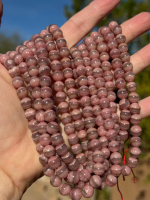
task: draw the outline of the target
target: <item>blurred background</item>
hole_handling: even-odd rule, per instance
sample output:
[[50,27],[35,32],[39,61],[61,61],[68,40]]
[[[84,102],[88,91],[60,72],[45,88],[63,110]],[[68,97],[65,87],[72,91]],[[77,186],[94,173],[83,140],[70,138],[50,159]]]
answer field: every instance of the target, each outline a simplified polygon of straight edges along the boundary
[[[7,51],[14,50],[17,45],[22,44],[24,40],[29,40],[32,35],[38,33],[47,26],[53,23],[57,24],[59,26],[63,25],[69,18],[77,12],[82,9],[92,1],[90,0],[56,0],[52,1],[46,0],[41,1],[31,0],[21,1],[15,0],[3,0],[4,9],[3,14],[2,22],[0,32],[0,53],[4,53]],[[137,178],[137,183],[134,183],[132,174],[126,178],[126,181],[123,181],[122,177],[119,178],[119,185],[123,195],[123,200],[148,200],[150,197],[150,131],[150,118],[142,120],[141,126],[143,130],[142,139],[142,154],[139,160],[139,165],[134,171]],[[131,18],[135,15],[141,12],[146,11],[150,12],[150,0],[121,0],[120,4],[95,27],[96,30],[99,26],[108,25],[109,21],[115,20],[120,24],[125,21]],[[49,179],[43,177],[37,181],[27,190],[22,199],[23,200],[56,200],[71,199],[68,197],[62,197],[59,193],[57,188],[52,188],[49,183]],[[138,86],[137,92],[140,96],[140,100],[150,95],[150,67],[145,70],[136,76],[136,82]],[[103,191],[96,191],[92,199],[105,200],[120,200],[121,198],[116,186],[113,189],[107,188]],[[140,49],[150,42],[150,33],[148,32],[133,41],[129,46],[129,50],[130,54],[133,54]]]

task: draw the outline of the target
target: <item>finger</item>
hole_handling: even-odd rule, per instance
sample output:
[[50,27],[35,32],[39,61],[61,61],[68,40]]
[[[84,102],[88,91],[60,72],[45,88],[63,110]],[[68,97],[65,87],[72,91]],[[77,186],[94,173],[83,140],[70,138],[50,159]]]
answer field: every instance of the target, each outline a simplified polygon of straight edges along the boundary
[[136,75],[137,74],[143,70],[150,66],[150,44],[147,45],[143,48],[131,56],[130,61],[133,65],[133,71]]
[[76,14],[67,21],[61,28],[63,32],[64,36],[67,41],[68,45],[69,48],[78,43],[98,22],[100,20],[105,16],[113,9],[115,8],[120,1],[121,0],[94,0],[85,8]]
[[148,97],[144,99],[139,102],[140,108],[141,106],[141,110],[140,114],[142,118],[145,118],[150,116],[150,97]]
[[143,12],[139,14],[130,19],[125,22],[121,24],[122,29],[122,33],[126,36],[126,42],[129,43],[137,37],[144,33],[150,29],[150,13],[147,12]]
[[1,63],[0,65],[0,78],[4,79],[4,80],[10,84],[12,84],[12,79],[8,72],[8,71]]
[[1,25],[1,20],[3,13],[3,4],[1,0],[0,1],[0,23]]

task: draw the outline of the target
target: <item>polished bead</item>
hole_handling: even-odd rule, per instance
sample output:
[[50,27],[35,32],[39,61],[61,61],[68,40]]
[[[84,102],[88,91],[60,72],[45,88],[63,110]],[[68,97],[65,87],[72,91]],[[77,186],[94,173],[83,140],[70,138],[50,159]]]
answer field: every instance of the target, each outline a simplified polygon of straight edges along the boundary
[[82,193],[80,189],[76,188],[72,189],[70,192],[70,196],[72,200],[80,200],[82,196]]
[[112,175],[117,176],[115,177],[119,177],[122,172],[122,167],[119,165],[112,165],[110,169]]
[[116,84],[117,89],[120,89],[125,87],[126,83],[124,79],[122,78],[118,78],[116,81],[115,86]]
[[133,125],[137,125],[141,123],[141,116],[138,114],[135,114],[131,115],[130,121]]
[[91,140],[94,139],[96,139],[98,137],[98,133],[97,129],[93,128],[89,128],[87,131],[87,138]]
[[99,136],[105,136],[107,132],[105,128],[103,127],[105,126],[99,126],[98,131]]
[[75,159],[68,165],[68,169],[71,171],[74,171],[78,169],[79,168],[79,164],[77,160]]
[[71,134],[75,132],[75,128],[74,124],[70,123],[69,123],[65,125],[64,128],[65,133],[69,135],[70,134]]
[[71,189],[70,185],[66,183],[62,183],[59,187],[59,191],[61,195],[66,196],[70,193]]
[[141,152],[141,150],[137,147],[133,147],[130,149],[130,153],[132,157],[137,158],[140,156]]
[[85,163],[86,159],[85,155],[83,153],[79,153],[78,155],[77,153],[76,160],[81,164]]
[[61,102],[58,106],[58,111],[61,113],[67,113],[69,109],[69,106],[67,102]]
[[127,176],[130,175],[131,172],[131,168],[126,165],[123,165],[122,168],[122,174],[123,176]]
[[89,88],[86,86],[81,86],[78,90],[78,95],[81,97],[88,96],[89,94]]
[[130,123],[128,121],[124,120],[120,120],[119,124],[120,126],[121,131],[122,130],[126,130],[125,131],[129,129],[130,125]]
[[61,159],[66,165],[67,165],[73,162],[74,158],[72,153],[70,152],[68,152],[62,156]]
[[32,103],[30,98],[28,97],[24,97],[26,98],[22,98],[21,103],[21,105],[24,110],[31,108]]
[[112,63],[112,67],[115,71],[115,69],[123,67],[122,66],[122,62],[119,58],[115,58],[113,59],[111,65]]
[[101,109],[99,105],[95,105],[93,108],[93,113],[96,117],[97,116],[101,114]]
[[140,126],[136,125],[132,126],[130,130],[130,134],[136,137],[140,136],[142,134],[142,130]]
[[36,149],[39,154],[42,154],[43,152],[43,148],[44,148],[39,142],[36,146]]
[[137,84],[134,82],[131,82],[127,83],[126,87],[129,92],[135,92],[137,88]]
[[50,179],[50,182],[53,187],[59,187],[60,186],[62,182],[61,177],[60,179],[57,175],[53,175]]
[[48,177],[50,177],[54,175],[55,171],[46,166],[44,168],[44,175]]
[[60,159],[56,156],[51,156],[53,157],[49,158],[48,163],[49,167],[52,169],[57,169],[60,165]]
[[43,152],[46,157],[49,158],[53,156],[55,156],[56,152],[55,154],[55,150],[53,146],[52,145],[48,145],[44,147]]
[[101,177],[97,175],[93,175],[92,177],[91,175],[90,181],[89,181],[91,186],[94,188],[99,188],[100,187],[102,182]]
[[133,82],[135,78],[135,74],[131,71],[127,72],[126,72],[124,76],[125,81],[129,82]]
[[53,100],[50,98],[46,98],[42,100],[42,108],[45,110],[52,109],[54,104]]
[[108,146],[108,147],[111,152],[115,152],[119,151],[119,142],[114,140],[110,142]]
[[94,192],[94,191],[93,187],[89,185],[85,185],[82,190],[82,194],[85,198],[89,198],[93,196]]
[[110,50],[114,48],[117,48],[118,46],[118,44],[116,40],[114,39],[110,39],[107,44],[107,45]]
[[115,124],[113,119],[106,119],[104,122],[104,128],[108,130],[111,129],[113,129]]
[[110,71],[105,71],[103,75],[104,80],[107,81],[112,81],[113,79],[113,73]]
[[110,104],[110,102],[108,98],[101,98],[99,102],[99,103],[102,109],[103,108],[108,108]]
[[106,132],[106,136],[108,140],[112,140],[116,137],[117,133],[114,129],[110,129]]
[[68,175],[68,171],[67,167],[62,165],[62,167],[61,165],[58,169],[57,167],[56,174],[57,176],[62,179],[62,178],[66,178]]
[[95,80],[95,86],[98,88],[100,88],[104,86],[105,84],[105,80],[101,77],[97,78]]
[[115,69],[114,74],[114,78],[116,79],[125,77],[124,76],[124,71],[120,68],[116,68],[118,69]]
[[56,93],[55,98],[55,99],[57,103],[64,102],[66,99],[66,93],[61,91],[60,91]]
[[74,122],[74,126],[77,131],[83,130],[84,128],[84,121],[82,120],[77,120]]
[[99,150],[101,146],[100,145],[100,141],[98,139],[94,139],[92,140],[91,140],[89,145],[89,149],[93,150],[91,151]]
[[104,147],[102,147],[101,151],[102,151],[105,159],[107,159],[110,155],[110,150],[108,148]]
[[102,163],[104,160],[104,155],[102,151],[98,150],[97,150],[93,153],[92,157],[94,162],[98,163]]
[[86,117],[88,118],[85,118],[84,122],[85,128],[89,129],[87,128],[93,128],[95,125],[95,119],[91,117]]
[[[102,77],[103,74],[103,70],[100,68],[94,68],[93,73],[94,74],[92,74],[94,78]],[[102,67],[102,66],[101,65],[101,67]]]
[[113,102],[110,102],[110,106],[109,109],[110,109],[112,113],[116,113],[117,111],[117,104]]
[[51,141],[53,145],[58,145],[63,143],[63,138],[61,134],[59,133],[55,133],[57,134],[53,134],[51,137]]
[[141,138],[139,137],[131,137],[130,142],[130,144],[134,147],[139,147],[141,144]]
[[41,110],[43,108],[42,105],[42,100],[43,99],[39,98],[37,99],[33,102],[33,106],[35,110]]
[[129,108],[130,104],[129,100],[125,99],[121,99],[119,103],[119,106],[120,110],[127,109]]
[[115,186],[117,182],[117,178],[114,176],[110,174],[110,176],[109,174],[106,178],[106,184],[111,187]]
[[48,122],[50,122],[54,121],[56,117],[56,113],[52,110],[47,110],[46,112],[45,110],[44,116],[44,120]]
[[120,44],[126,42],[126,37],[122,34],[118,34],[116,37],[117,42]]
[[85,107],[86,106],[90,106],[91,104],[91,98],[89,96],[85,96],[81,98],[80,101],[81,106]]
[[56,81],[62,81],[64,79],[63,72],[59,71],[54,71],[53,75],[52,76],[55,82]]
[[127,90],[123,88],[122,88],[117,91],[117,95],[120,99],[124,99],[127,98],[128,94]]
[[107,96],[107,92],[106,88],[100,87],[102,88],[99,88],[97,92],[97,96],[100,98],[106,98]]
[[99,99],[97,95],[92,95],[91,98],[91,103],[93,106],[98,105],[99,105]]
[[102,135],[99,139],[101,146],[101,147],[105,147],[108,146],[108,141],[107,137],[103,136]]
[[48,161],[47,157],[43,154],[42,153],[39,157],[39,159],[40,163],[44,166],[47,166],[48,162]]
[[123,120],[129,120],[131,116],[131,114],[129,110],[122,110],[120,114],[120,119]]
[[93,173],[96,175],[103,175],[105,170],[103,164],[101,163],[95,163],[93,166]]
[[32,133],[32,140],[36,143],[38,143],[40,139],[41,134],[37,131],[36,131]]
[[17,89],[23,86],[24,86],[24,81],[21,77],[17,76],[13,78],[12,82],[13,86]]
[[86,117],[92,117],[93,115],[93,110],[91,106],[88,106],[84,107],[84,109],[82,111],[83,116]]
[[82,142],[81,143],[82,149],[86,151],[87,149],[88,151],[89,142],[90,141],[86,140]]
[[20,72],[18,67],[15,66],[10,69],[9,70],[9,75],[13,78],[20,75]]
[[56,146],[56,153],[60,156],[61,156],[67,153],[68,151],[68,147],[66,146],[67,145],[63,143]]
[[55,122],[49,122],[47,125],[47,129],[48,133],[52,134],[57,133],[59,129],[59,125]]
[[110,157],[110,161],[114,164],[120,164],[122,160],[122,158],[121,154],[117,152],[113,152]]
[[69,107],[72,109],[77,109],[79,106],[79,101],[76,99],[71,99],[69,102]]
[[81,153],[82,152],[82,148],[80,144],[76,144],[72,145],[71,149],[74,155],[75,154],[76,155]]
[[133,157],[129,157],[127,160],[127,163],[128,167],[133,168],[135,168],[138,164],[138,160],[137,159]]
[[121,130],[120,129],[119,134],[121,140],[126,140],[128,137],[129,136],[127,131],[123,130]]

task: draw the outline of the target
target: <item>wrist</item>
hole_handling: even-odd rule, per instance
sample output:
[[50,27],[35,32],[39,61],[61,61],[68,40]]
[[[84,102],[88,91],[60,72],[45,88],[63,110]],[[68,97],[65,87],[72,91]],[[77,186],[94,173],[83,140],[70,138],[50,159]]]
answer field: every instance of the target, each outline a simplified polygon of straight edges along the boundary
[[22,196],[22,192],[20,192],[16,186],[14,184],[10,178],[1,170],[0,171],[0,178],[1,176],[0,185],[0,197],[1,197],[0,199],[3,200],[20,200]]

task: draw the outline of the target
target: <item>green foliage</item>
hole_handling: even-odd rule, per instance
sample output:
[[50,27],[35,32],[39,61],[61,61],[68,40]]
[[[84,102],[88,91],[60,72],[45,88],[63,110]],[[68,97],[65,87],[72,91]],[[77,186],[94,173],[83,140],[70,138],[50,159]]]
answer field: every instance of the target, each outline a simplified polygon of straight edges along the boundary
[[97,190],[95,198],[97,200],[103,199],[101,200],[110,200],[111,197],[110,192],[109,193],[107,186],[105,189],[101,191],[102,190]]
[[7,53],[5,52],[15,50],[16,46],[22,44],[22,40],[18,34],[19,33],[15,33],[12,35],[8,36],[1,32],[0,35],[0,53]]

